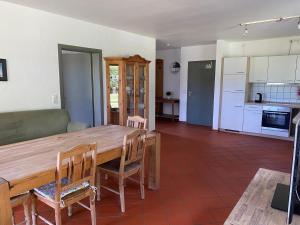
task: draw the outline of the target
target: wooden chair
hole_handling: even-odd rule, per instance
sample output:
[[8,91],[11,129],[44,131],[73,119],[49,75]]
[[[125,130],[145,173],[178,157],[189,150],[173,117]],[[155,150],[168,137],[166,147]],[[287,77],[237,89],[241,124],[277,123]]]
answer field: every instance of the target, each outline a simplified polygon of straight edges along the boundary
[[[68,207],[68,215],[71,216],[71,206],[76,203],[83,207],[91,212],[92,225],[96,225],[96,217],[95,204],[96,188],[94,188],[96,168],[96,144],[89,145],[80,145],[66,152],[59,152],[57,158],[57,162],[56,181],[33,190],[32,213],[33,225],[36,225],[36,217],[48,224],[53,224],[38,214],[36,208],[36,200],[39,200],[51,207],[55,210],[55,217],[56,225],[61,225],[61,209]],[[80,201],[89,196],[90,202],[90,207],[83,204]],[[65,177],[63,171],[68,172]]]
[[[22,224],[31,225],[31,221],[30,210],[30,193],[27,193],[11,198],[11,204],[12,208],[14,208],[18,206],[23,205],[24,209],[25,221],[22,222],[17,224],[18,225]],[[12,221],[14,225],[17,223],[15,223],[14,214],[13,216]]]
[[127,123],[127,127],[130,127],[142,129],[146,130],[147,128],[147,119],[145,119],[139,116],[128,116]]
[[[125,179],[127,178],[135,182],[139,183],[140,187],[141,197],[143,199],[145,198],[144,185],[144,166],[145,144],[145,140],[146,130],[136,130],[124,136],[122,153],[121,158],[108,162],[97,167],[97,200],[100,201],[100,188],[103,188],[116,194],[120,196],[121,211],[125,213],[124,183]],[[119,192],[113,189],[103,185],[101,185],[101,175],[102,171],[106,175],[111,175],[117,177],[119,181]],[[139,173],[139,180],[132,179],[130,176]]]

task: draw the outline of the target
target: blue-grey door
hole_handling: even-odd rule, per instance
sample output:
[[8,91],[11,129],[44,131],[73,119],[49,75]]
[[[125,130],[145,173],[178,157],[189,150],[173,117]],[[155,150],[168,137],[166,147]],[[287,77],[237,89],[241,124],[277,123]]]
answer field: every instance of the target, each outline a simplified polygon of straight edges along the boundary
[[215,63],[214,59],[209,61],[196,61],[188,63],[188,74],[187,107],[187,122],[191,124],[201,125],[208,126],[212,126],[213,116],[213,105],[214,93],[215,71]]
[[64,108],[69,112],[70,118],[72,122],[80,122],[88,124],[90,126],[94,125],[93,85],[92,73],[91,68],[91,54],[87,53],[78,53],[67,53],[62,55],[62,61],[64,92]]

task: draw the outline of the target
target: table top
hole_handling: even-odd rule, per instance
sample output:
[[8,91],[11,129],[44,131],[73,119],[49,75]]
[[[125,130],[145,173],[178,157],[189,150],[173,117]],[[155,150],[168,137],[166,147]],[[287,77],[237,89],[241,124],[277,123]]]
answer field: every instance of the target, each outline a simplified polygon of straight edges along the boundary
[[109,126],[104,126],[93,128],[91,128],[76,132],[60,134],[52,136],[17,143],[8,145],[0,146],[0,177],[11,183],[19,179],[41,173],[41,172],[57,168],[56,167],[57,155],[59,151],[66,151],[79,144],[97,143],[97,152],[98,154],[103,152],[122,147],[124,135],[133,130],[133,128],[124,127],[116,125]]
[[[282,225],[286,224],[287,213],[282,211],[271,208],[271,203],[277,184],[278,183],[289,184],[290,180],[290,175],[286,173],[264,169],[259,169],[244,193],[224,224],[225,225],[240,225],[244,224],[259,225]],[[294,215],[292,225],[300,225],[300,216]]]
[[156,98],[156,102],[161,103],[179,103],[179,99],[171,98]]

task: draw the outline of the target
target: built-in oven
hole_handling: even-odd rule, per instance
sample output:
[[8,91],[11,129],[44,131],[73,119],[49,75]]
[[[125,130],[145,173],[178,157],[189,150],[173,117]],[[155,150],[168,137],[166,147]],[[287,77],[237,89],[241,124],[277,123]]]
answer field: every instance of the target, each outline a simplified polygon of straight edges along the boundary
[[287,137],[289,136],[290,125],[291,121],[291,108],[287,107],[279,106],[263,106],[262,123],[262,133],[265,134],[280,136]]

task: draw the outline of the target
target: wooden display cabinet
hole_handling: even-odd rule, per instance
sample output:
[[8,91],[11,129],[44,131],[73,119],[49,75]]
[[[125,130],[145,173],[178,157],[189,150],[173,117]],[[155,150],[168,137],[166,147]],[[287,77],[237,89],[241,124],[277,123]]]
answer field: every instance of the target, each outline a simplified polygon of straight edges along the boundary
[[148,119],[149,109],[149,63],[151,62],[138,55],[135,55],[127,58],[123,57],[105,57],[106,65],[106,84],[107,106],[107,120],[108,124],[114,124],[125,125],[128,116],[138,115]]

